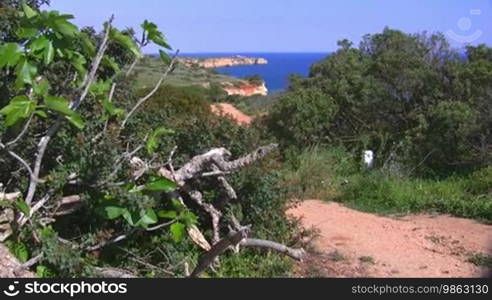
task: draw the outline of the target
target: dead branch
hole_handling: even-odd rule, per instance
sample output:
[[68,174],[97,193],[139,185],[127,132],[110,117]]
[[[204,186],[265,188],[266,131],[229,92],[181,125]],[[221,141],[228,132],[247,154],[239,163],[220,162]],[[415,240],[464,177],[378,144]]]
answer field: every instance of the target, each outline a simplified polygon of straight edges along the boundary
[[212,247],[212,249],[201,256],[196,267],[189,277],[194,278],[198,277],[205,270],[214,262],[217,257],[230,247],[239,244],[243,239],[247,238],[250,231],[249,227],[246,227],[236,232],[232,232],[226,237],[221,240]]
[[1,192],[0,195],[0,201],[11,201],[15,200],[20,197],[21,197],[22,194],[19,192],[9,193],[5,193]]
[[104,268],[97,267],[93,269],[99,274],[104,277],[109,278],[137,278],[139,277],[125,270],[116,268],[112,268],[108,267]]
[[301,261],[306,254],[305,250],[301,248],[299,249],[291,248],[284,245],[272,241],[256,239],[248,238],[241,241],[240,246],[249,247],[256,247],[270,249],[280,253],[282,253],[296,260]]
[[203,198],[201,192],[194,190],[188,193],[191,199],[205,211],[210,215],[212,224],[212,228],[213,234],[211,244],[214,245],[220,240],[220,220],[223,214],[218,210],[211,204],[203,202]]
[[[202,174],[208,172],[212,169],[212,164],[216,165],[221,172],[231,172],[249,165],[258,160],[261,159],[276,149],[279,146],[276,144],[269,144],[271,145],[264,146],[257,149],[251,153],[234,161],[226,161],[232,155],[226,148],[216,148],[204,154],[193,157],[191,160],[174,173],[174,180],[180,185],[184,185],[185,182]],[[168,177],[170,172],[164,168],[160,168],[159,172],[161,176]],[[215,169],[211,171],[217,172]]]

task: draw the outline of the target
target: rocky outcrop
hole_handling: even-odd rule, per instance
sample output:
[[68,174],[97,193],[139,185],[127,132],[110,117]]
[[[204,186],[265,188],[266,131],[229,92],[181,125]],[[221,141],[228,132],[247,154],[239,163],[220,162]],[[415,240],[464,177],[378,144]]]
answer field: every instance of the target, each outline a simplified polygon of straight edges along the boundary
[[179,58],[179,62],[189,67],[198,67],[210,69],[218,68],[223,67],[229,67],[241,65],[260,65],[269,63],[265,58],[255,58],[240,56],[234,56],[232,57],[227,57],[205,58],[195,58],[187,57]]
[[250,96],[259,95],[265,96],[268,95],[268,90],[264,82],[260,84],[256,84],[250,83],[246,81],[241,81],[233,83],[230,82],[222,83],[222,88],[226,91],[228,95],[236,95],[248,97]]

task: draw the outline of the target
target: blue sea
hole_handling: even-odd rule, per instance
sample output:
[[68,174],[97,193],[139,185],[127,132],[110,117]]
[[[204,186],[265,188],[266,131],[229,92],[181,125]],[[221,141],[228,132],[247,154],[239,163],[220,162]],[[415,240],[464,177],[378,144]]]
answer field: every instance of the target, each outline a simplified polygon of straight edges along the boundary
[[186,53],[181,56],[200,57],[222,57],[239,55],[247,57],[260,57],[268,60],[268,64],[264,65],[251,65],[230,67],[218,68],[216,71],[240,78],[253,75],[260,75],[265,81],[269,92],[279,92],[288,88],[288,78],[290,74],[297,74],[306,77],[309,73],[310,66],[315,63],[323,59],[329,55],[328,53],[212,53],[186,54]]

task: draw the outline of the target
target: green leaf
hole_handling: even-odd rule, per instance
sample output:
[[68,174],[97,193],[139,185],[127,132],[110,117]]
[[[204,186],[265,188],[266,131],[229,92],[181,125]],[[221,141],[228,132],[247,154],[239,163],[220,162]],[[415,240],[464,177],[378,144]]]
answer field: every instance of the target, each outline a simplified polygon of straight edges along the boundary
[[47,37],[43,35],[38,37],[31,42],[29,43],[28,48],[35,52],[45,49],[50,41],[46,38]]
[[85,128],[85,123],[80,114],[74,112],[71,115],[67,116],[66,117],[70,123],[80,130],[81,130]]
[[50,40],[47,46],[44,51],[44,63],[45,65],[49,65],[53,60],[55,55],[55,49],[52,42]]
[[30,84],[32,85],[34,79],[37,73],[37,67],[33,63],[28,60],[24,58],[25,59],[21,59],[16,69],[17,80],[16,81],[15,86],[18,90],[24,87],[24,84]]
[[46,97],[48,94],[50,87],[49,81],[45,79],[43,79],[39,82],[34,82],[33,87],[34,93],[39,96]]
[[35,27],[26,27],[22,26],[24,27],[19,27],[15,32],[18,38],[25,39],[29,39],[34,37],[38,33],[39,29]]
[[65,20],[65,18],[60,18],[60,17],[55,20],[53,25],[53,29],[65,36],[70,37],[74,37],[78,34],[78,30],[77,26]]
[[115,72],[116,72],[120,71],[120,67],[113,58],[106,55],[104,55],[101,63],[105,66],[110,68]]
[[157,215],[161,218],[170,219],[176,219],[177,217],[177,212],[175,211],[170,211],[160,210],[162,211],[158,211]]
[[11,100],[9,104],[0,110],[0,114],[6,116],[5,125],[9,127],[16,124],[19,120],[28,118],[32,113],[36,107],[36,103],[32,101],[25,95],[21,95],[16,97]]
[[106,112],[109,116],[116,116],[120,117],[124,115],[125,114],[125,110],[118,108],[115,107],[113,103],[108,101],[108,99],[103,99],[102,102],[104,108]]
[[145,185],[145,189],[149,191],[154,191],[171,192],[175,190],[177,186],[175,183],[167,179],[163,178],[160,178],[149,182]]
[[0,46],[0,68],[2,68],[6,66],[11,67],[15,66],[18,62],[22,55],[19,45],[15,43],[7,43],[7,44]]
[[68,51],[67,53],[69,57],[71,63],[77,71],[80,77],[83,78],[87,72],[86,65],[87,61],[84,56],[80,53],[75,51]]
[[48,115],[46,114],[47,113],[41,110],[35,110],[34,113],[35,114],[45,119],[48,118]]
[[48,108],[52,110],[62,114],[68,116],[72,115],[74,112],[69,107],[69,103],[66,99],[59,97],[51,96],[47,96],[44,102]]
[[85,53],[90,57],[95,56],[96,52],[96,48],[93,43],[89,37],[85,32],[81,32],[80,35],[80,41],[82,42],[82,46],[84,50]]
[[159,145],[159,141],[158,139],[160,136],[173,134],[174,132],[175,131],[162,127],[158,127],[160,128],[155,129],[150,135],[146,143],[146,147],[147,151],[149,154],[153,154],[158,147]]
[[190,226],[197,223],[198,222],[198,218],[195,214],[190,211],[186,211],[181,214],[180,219],[181,220],[188,226]]
[[120,207],[110,206],[109,206],[104,208],[106,215],[105,215],[107,219],[113,220],[120,217],[121,216],[125,213],[126,209]]
[[186,230],[185,231],[186,226],[183,224],[179,222],[175,222],[177,223],[173,223],[170,227],[170,230],[173,240],[177,243],[181,242],[183,240]]
[[152,22],[145,20],[143,24],[141,26],[143,30],[147,32],[147,39],[160,46],[170,50],[172,49],[168,43],[166,41],[164,34],[158,30],[158,28],[156,24]]
[[24,200],[19,200],[15,202],[15,206],[27,217],[30,217],[30,208]]
[[116,29],[114,28],[112,29],[111,30],[110,35],[111,39],[133,53],[136,57],[141,57],[140,49],[131,37],[122,33]]
[[162,60],[164,64],[168,65],[170,64],[172,60],[170,56],[164,51],[163,50],[159,50],[159,52],[161,59]]
[[136,225],[139,226],[141,226],[145,228],[149,225],[151,225],[157,223],[158,219],[153,209],[149,208],[148,210],[142,211],[140,220],[138,221]]
[[34,17],[38,15],[38,13],[29,6],[23,1],[22,4],[22,8],[25,15],[29,19]]
[[135,226],[131,213],[126,209],[125,208],[122,215],[123,217],[127,222],[127,223],[131,225],[131,226]]

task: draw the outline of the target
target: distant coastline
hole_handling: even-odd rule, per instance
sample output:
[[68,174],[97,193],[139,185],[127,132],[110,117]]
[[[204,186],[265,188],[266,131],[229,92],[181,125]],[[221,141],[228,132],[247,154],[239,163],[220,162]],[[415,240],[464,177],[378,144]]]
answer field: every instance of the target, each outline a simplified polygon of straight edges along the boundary
[[311,52],[303,53],[293,53],[291,52],[283,53],[217,53],[180,53],[179,58],[215,58],[234,57],[239,56],[251,58],[264,58],[269,64],[262,64],[240,65],[213,68],[216,72],[237,78],[243,78],[255,75],[259,75],[265,82],[266,87],[269,93],[276,93],[281,92],[287,89],[289,84],[289,76],[295,74],[304,77],[308,77],[311,65],[320,61],[329,56],[330,52],[322,53],[315,53]]
[[200,67],[210,69],[225,67],[230,67],[242,65],[261,65],[268,64],[268,61],[264,58],[249,57],[240,55],[233,55],[235,56],[207,57],[191,57],[187,56],[178,58],[178,61],[189,67]]

